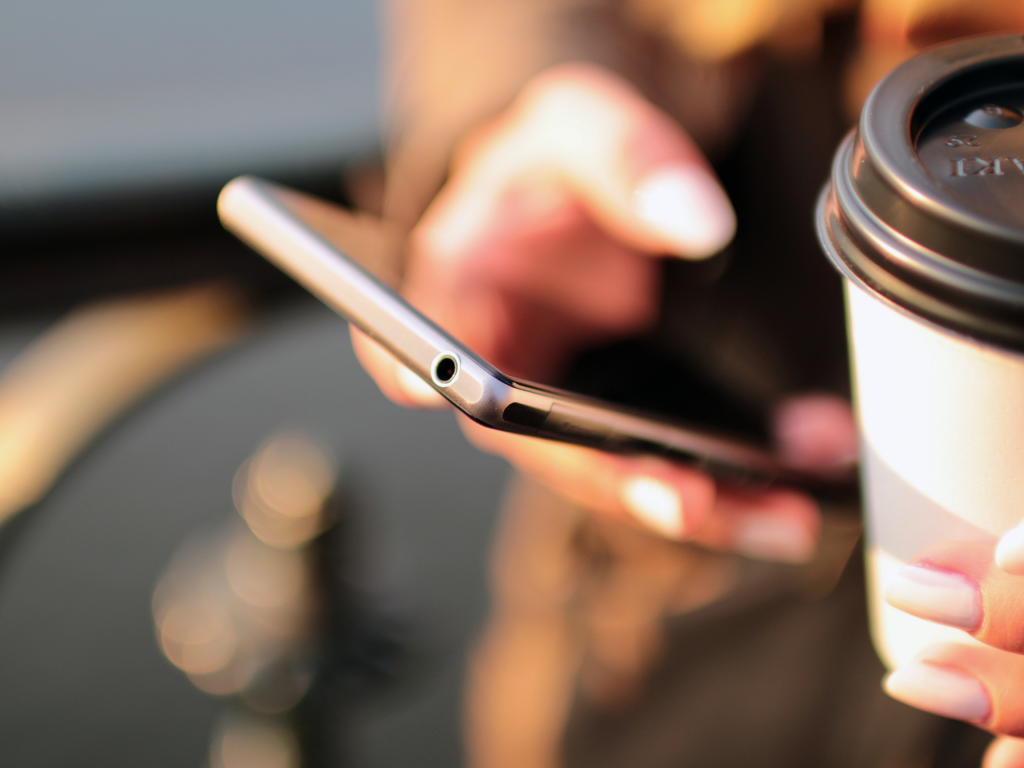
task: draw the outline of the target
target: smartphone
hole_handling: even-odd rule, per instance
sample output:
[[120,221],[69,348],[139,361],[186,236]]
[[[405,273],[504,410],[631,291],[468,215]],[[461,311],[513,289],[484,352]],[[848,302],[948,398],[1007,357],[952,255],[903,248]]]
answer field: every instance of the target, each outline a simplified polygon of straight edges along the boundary
[[704,429],[696,428],[573,393],[522,380],[502,373],[411,306],[400,295],[363,266],[373,261],[373,237],[367,237],[367,220],[323,200],[249,175],[229,182],[219,195],[218,212],[223,225],[386,349],[469,418],[496,430],[580,445],[621,454],[649,454],[688,464],[728,483],[761,486],[777,481],[818,489],[849,485],[848,480],[811,474],[786,465],[770,451],[746,441]]

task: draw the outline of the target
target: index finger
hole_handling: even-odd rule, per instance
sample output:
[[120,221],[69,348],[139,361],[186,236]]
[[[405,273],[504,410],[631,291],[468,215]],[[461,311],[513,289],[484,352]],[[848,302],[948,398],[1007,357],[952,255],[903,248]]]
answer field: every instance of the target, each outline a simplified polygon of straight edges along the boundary
[[899,571],[886,587],[886,600],[895,607],[922,618],[962,629],[980,641],[995,648],[1020,654],[1024,649],[1024,578],[1007,573],[996,565],[994,554],[995,543],[961,542],[944,542],[930,547],[917,554],[910,564]]
[[569,444],[495,431],[462,418],[463,428],[470,440],[484,450],[504,456],[519,469],[535,477],[565,497],[598,513],[630,519],[670,539],[691,541],[711,549],[734,552],[758,559],[787,562],[804,562],[814,555],[820,526],[818,507],[810,497],[789,489],[773,488],[750,490],[719,488],[709,476],[692,468],[657,457],[621,456]]

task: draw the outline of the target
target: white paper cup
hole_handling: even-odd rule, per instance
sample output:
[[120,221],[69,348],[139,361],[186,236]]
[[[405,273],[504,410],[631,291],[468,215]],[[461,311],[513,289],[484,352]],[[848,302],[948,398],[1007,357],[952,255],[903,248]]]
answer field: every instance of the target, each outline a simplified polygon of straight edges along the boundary
[[876,87],[865,106],[858,128],[840,148],[817,212],[819,240],[845,280],[855,400],[862,440],[862,479],[866,516],[867,588],[873,636],[881,658],[891,668],[902,667],[926,647],[939,642],[976,643],[968,633],[918,619],[887,605],[882,597],[886,581],[925,547],[943,541],[994,542],[1024,519],[1024,39],[1016,35],[973,39],[935,49],[900,66]]
[[980,344],[917,319],[882,298],[847,281],[846,290],[857,408],[862,440],[861,451],[867,520],[866,547],[869,605],[874,641],[885,663],[893,668],[908,664],[919,650],[938,642],[975,642],[966,632],[921,620],[887,605],[880,594],[892,574],[928,545],[947,540],[993,542],[1024,519],[1024,356]]

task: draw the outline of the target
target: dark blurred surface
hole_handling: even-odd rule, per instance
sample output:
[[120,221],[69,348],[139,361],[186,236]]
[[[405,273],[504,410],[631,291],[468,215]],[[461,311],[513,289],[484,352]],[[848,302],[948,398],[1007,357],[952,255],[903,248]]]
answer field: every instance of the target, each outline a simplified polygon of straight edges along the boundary
[[[267,435],[282,428],[298,428],[323,439],[341,460],[347,477],[358,478],[358,555],[351,567],[370,610],[395,621],[407,660],[402,681],[362,692],[332,724],[345,747],[344,764],[363,766],[455,766],[461,761],[458,728],[462,654],[483,618],[485,607],[485,552],[505,468],[502,463],[473,450],[461,437],[450,414],[403,411],[383,399],[352,357],[344,323],[310,299],[290,303],[263,317],[242,344],[150,397],[104,435],[66,474],[52,494],[5,530],[0,572],[0,744],[6,764],[25,766],[205,765],[212,730],[223,704],[193,688],[162,656],[154,636],[150,603],[156,582],[178,544],[232,518],[231,481],[238,466]],[[6,325],[0,335],[4,354],[25,343],[39,322]]]

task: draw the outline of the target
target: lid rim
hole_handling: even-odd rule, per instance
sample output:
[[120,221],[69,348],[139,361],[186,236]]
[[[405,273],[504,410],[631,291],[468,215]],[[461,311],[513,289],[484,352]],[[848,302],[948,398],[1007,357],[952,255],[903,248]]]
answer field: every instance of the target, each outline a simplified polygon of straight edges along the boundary
[[857,137],[851,133],[837,151],[831,184],[845,228],[852,231],[861,246],[868,246],[860,257],[873,260],[891,270],[903,274],[912,282],[918,282],[936,286],[950,293],[960,294],[1012,308],[1024,309],[1024,284],[979,269],[947,257],[900,232],[882,219],[857,194],[857,190],[849,171],[848,157],[852,151]]
[[997,348],[1024,352],[1024,313],[1018,321],[969,312],[907,283],[897,275],[882,268],[864,254],[850,232],[843,227],[843,218],[832,183],[828,181],[819,196],[815,211],[816,231],[819,243],[832,265],[844,278],[884,303],[921,322],[972,341]]
[[[1005,185],[984,193],[954,180],[943,183],[938,170],[948,157],[971,157],[972,150],[952,149],[964,144],[947,144],[945,126],[957,139],[962,128],[949,107],[961,100],[967,102],[990,90],[1006,89],[1009,106],[1017,109],[1024,96],[1024,35],[979,36],[929,50],[897,67],[876,86],[866,102],[857,128],[844,139],[833,159],[831,179],[816,209],[818,238],[829,257],[844,276],[906,311],[941,327],[1001,347],[1024,349],[1024,216],[1021,212],[1020,180],[1000,172],[998,163],[989,175],[1007,176]],[[1017,152],[1024,160],[1024,147],[1017,133],[998,139],[978,131],[989,153],[1012,153],[1014,164],[1024,174]]]
[[[960,77],[996,67],[1001,62],[1024,61],[1024,36],[999,34],[978,36],[929,49],[898,66],[879,82],[866,100],[858,125],[864,149],[874,171],[901,200],[912,202],[917,210],[952,227],[1016,246],[1024,247],[1024,229],[1015,229],[997,221],[981,220],[973,212],[963,209],[962,202],[923,165],[914,149],[915,138],[912,129],[918,107],[931,96]],[[903,115],[900,121],[884,119],[880,115]]]

